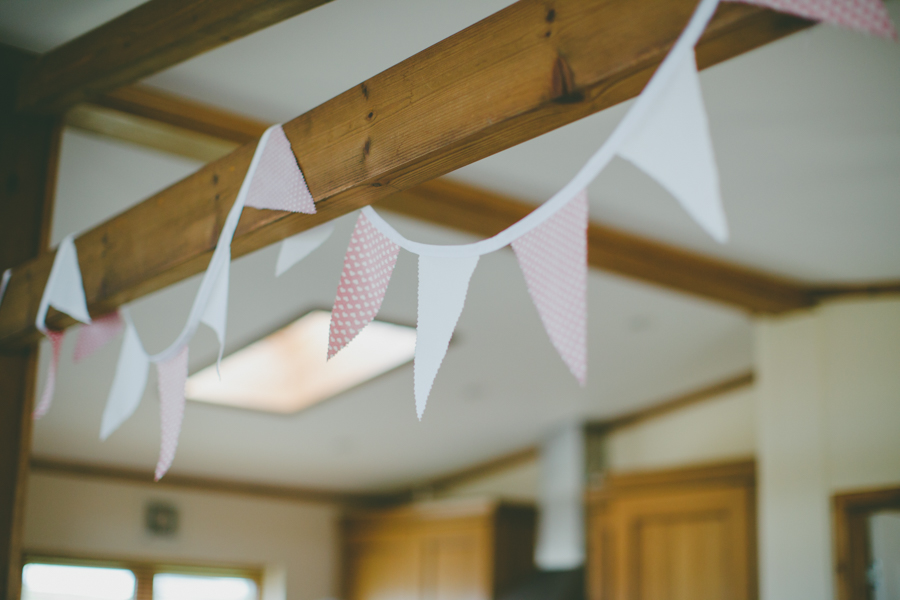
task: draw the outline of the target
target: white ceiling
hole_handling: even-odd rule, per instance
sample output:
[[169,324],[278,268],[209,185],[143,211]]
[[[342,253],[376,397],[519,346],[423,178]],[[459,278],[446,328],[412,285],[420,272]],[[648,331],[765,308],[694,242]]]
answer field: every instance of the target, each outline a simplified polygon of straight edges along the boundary
[[[593,271],[589,281],[589,384],[580,390],[546,339],[512,254],[504,250],[481,260],[453,344],[437,380],[422,424],[416,420],[412,396],[412,369],[408,365],[307,411],[284,418],[189,402],[174,472],[341,489],[388,489],[532,444],[562,420],[618,414],[752,368],[751,321],[731,309]],[[626,162],[615,162],[591,188],[592,218],[715,256],[806,280],[848,281],[900,278],[900,249],[895,232],[900,219],[900,49],[897,45],[820,25],[701,73],[733,240],[723,247],[704,236],[666,193]],[[152,85],[273,122],[289,119],[505,5],[508,1],[339,0],[192,60],[149,79]],[[158,405],[152,382],[138,413],[104,444],[96,439],[119,344],[114,344],[78,366],[70,364],[71,338],[61,368],[55,406],[35,427],[35,454],[150,469],[158,451]],[[195,170],[195,163],[71,131],[64,138],[53,239],[91,226]],[[354,216],[347,216],[325,246],[282,278],[274,279],[274,247],[234,261],[227,343],[232,351],[312,309],[331,306]],[[622,105],[460,170],[453,176],[539,203],[559,188],[606,136],[625,111]],[[99,0],[0,0],[0,40],[42,51],[138,3]],[[196,278],[136,302],[132,310],[148,351],[166,346],[181,327],[197,284]],[[386,320],[415,323],[415,262],[402,254],[380,316]],[[411,238],[456,244],[470,237],[390,216]],[[191,371],[210,365],[215,352],[212,334],[203,330],[191,347]],[[889,4],[896,22],[900,4]]]

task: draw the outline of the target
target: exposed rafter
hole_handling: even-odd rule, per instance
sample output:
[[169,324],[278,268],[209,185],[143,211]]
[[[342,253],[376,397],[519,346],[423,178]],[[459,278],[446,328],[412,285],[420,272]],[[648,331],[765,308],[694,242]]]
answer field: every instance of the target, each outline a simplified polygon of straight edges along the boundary
[[[425,50],[293,120],[283,126],[317,202],[318,215],[311,216],[245,209],[232,246],[233,256],[242,255],[480,159],[635,96],[642,89],[686,23],[694,7],[693,0],[647,0],[638,12],[630,0],[558,0],[550,7],[541,0],[523,0]],[[93,314],[99,314],[197,273],[206,267],[220,226],[232,204],[254,150],[249,143],[118,216],[90,230],[76,240],[88,303]],[[730,3],[721,7],[698,45],[698,64],[704,68],[808,26],[806,21],[749,6]],[[49,254],[15,269],[0,316],[0,345],[20,344],[35,339],[34,315],[54,257]],[[56,313],[47,320],[51,327],[65,327],[72,321]]]
[[149,0],[130,11],[41,56],[33,66],[24,72],[19,84],[18,106],[21,111],[60,112],[73,105],[140,80],[192,57],[326,3],[329,0]]

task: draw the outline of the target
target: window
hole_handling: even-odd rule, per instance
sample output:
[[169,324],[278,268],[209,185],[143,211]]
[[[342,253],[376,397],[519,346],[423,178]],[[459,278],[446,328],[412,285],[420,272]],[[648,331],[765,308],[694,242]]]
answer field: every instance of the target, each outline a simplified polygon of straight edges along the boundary
[[23,579],[22,600],[133,600],[136,592],[136,578],[133,572],[127,569],[52,564],[30,563],[23,568]]
[[260,600],[262,570],[136,562],[126,561],[39,557],[27,557],[22,574],[22,600]]

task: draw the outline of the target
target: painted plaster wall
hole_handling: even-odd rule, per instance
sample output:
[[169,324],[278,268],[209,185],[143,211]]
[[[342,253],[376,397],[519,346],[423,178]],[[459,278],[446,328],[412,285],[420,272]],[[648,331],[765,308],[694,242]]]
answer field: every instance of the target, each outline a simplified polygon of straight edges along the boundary
[[[228,494],[218,494],[112,481],[36,473],[30,477],[25,529],[26,551],[103,558],[126,558],[175,562],[264,567],[264,600],[316,600],[337,596],[339,559],[338,510],[332,506]],[[176,506],[180,514],[180,530],[173,539],[155,537],[143,531],[144,506],[150,500],[163,500]]]

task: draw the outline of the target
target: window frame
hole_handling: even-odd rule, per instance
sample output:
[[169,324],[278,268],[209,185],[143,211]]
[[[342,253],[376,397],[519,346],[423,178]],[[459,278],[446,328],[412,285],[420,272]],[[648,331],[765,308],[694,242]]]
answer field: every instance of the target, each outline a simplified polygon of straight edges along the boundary
[[56,565],[128,569],[134,574],[136,581],[134,600],[153,600],[153,579],[156,574],[170,574],[218,577],[238,577],[253,580],[257,587],[256,600],[261,600],[263,596],[263,567],[253,566],[185,561],[174,559],[155,560],[126,558],[119,557],[113,558],[53,552],[36,552],[27,551],[22,555],[22,571],[26,565],[32,563]]

